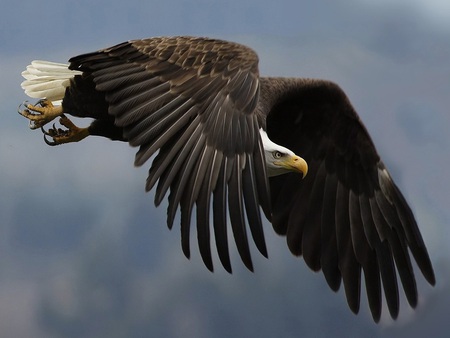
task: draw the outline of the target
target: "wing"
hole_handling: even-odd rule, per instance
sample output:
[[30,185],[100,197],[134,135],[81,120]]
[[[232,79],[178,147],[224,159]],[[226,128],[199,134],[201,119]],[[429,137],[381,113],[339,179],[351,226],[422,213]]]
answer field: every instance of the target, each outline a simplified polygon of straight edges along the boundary
[[134,164],[139,166],[152,159],[146,186],[147,191],[156,185],[155,204],[159,205],[170,189],[167,218],[168,226],[172,227],[177,210],[181,209],[181,231],[182,247],[186,257],[190,256],[190,224],[195,204],[198,242],[201,255],[206,266],[213,271],[210,244],[210,205],[212,204],[214,234],[219,257],[225,269],[231,273],[227,235],[227,220],[228,208],[232,230],[239,254],[247,267],[252,271],[252,266],[246,229],[248,225],[257,248],[263,255],[267,256],[259,208],[270,216],[270,206],[263,151],[258,131],[259,127],[255,109],[259,97],[258,57],[251,49],[234,43],[200,38],[177,37],[173,38],[157,38],[131,41],[106,49],[72,58],[70,68],[82,71],[85,76],[92,77],[98,91],[104,92],[109,106],[109,114],[114,116],[116,125],[124,128],[124,136],[132,146],[139,147]]
[[414,308],[417,303],[417,293],[415,277],[410,258],[410,251],[425,277],[432,285],[436,281],[429,257],[411,210],[383,164],[365,128],[343,92],[339,87],[329,82],[306,80],[299,84],[274,107],[267,118],[268,135],[272,140],[289,148],[304,158],[310,167],[305,180],[299,180],[296,175],[283,175],[270,179],[273,208],[272,221],[276,232],[287,235],[288,248],[296,255],[302,255],[310,268],[316,271],[322,269],[328,283],[333,290],[338,290],[342,279],[349,306],[355,313],[359,312],[361,277],[361,268],[364,274],[369,304],[375,322],[380,318],[382,302],[382,285],[391,316],[396,319],[399,309],[399,298],[396,271],[399,275],[409,304]]

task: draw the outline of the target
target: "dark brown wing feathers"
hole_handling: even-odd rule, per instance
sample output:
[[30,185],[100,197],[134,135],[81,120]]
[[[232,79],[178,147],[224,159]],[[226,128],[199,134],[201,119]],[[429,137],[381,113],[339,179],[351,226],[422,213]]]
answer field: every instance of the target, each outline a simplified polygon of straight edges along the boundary
[[[98,90],[104,92],[109,105],[109,113],[115,117],[115,123],[124,129],[124,136],[131,145],[139,147],[134,164],[142,165],[156,153],[147,181],[147,191],[156,184],[155,203],[159,205],[170,189],[168,212],[168,226],[172,227],[176,212],[180,207],[181,219],[182,249],[186,256],[190,256],[190,225],[194,205],[196,210],[198,243],[203,260],[209,269],[213,269],[210,249],[209,210],[212,192],[213,204],[214,226],[219,257],[227,270],[231,272],[226,233],[226,216],[228,205],[231,225],[239,253],[248,268],[252,268],[246,228],[249,223],[256,245],[263,255],[267,256],[259,211],[260,206],[270,215],[267,179],[255,178],[255,170],[265,172],[255,109],[258,98],[259,81],[256,54],[244,46],[213,40],[184,37],[172,38],[157,38],[127,42],[98,52],[80,56],[70,60],[72,69],[78,69],[92,76]],[[244,217],[244,209],[249,213]]]
[[[349,306],[355,313],[359,311],[361,282],[361,270],[364,275],[370,310],[375,321],[380,320],[383,289],[391,317],[396,318],[399,311],[398,274],[408,301],[413,308],[417,303],[417,290],[410,252],[427,280],[434,285],[434,272],[412,212],[381,161],[367,132],[342,90],[330,82],[316,80],[259,78],[256,53],[244,46],[222,41],[198,38],[180,37],[135,40],[93,53],[72,58],[70,67],[84,72],[83,76],[95,83],[96,89],[104,95],[116,125],[124,130],[124,137],[131,145],[139,147],[135,163],[141,165],[154,156],[145,187],[149,191],[156,185],[155,204],[159,205],[169,192],[167,218],[168,227],[172,227],[177,210],[181,210],[181,239],[183,252],[190,257],[190,225],[194,210],[197,224],[197,239],[201,256],[208,269],[213,270],[210,241],[214,235],[219,258],[225,269],[231,272],[228,241],[228,220],[240,255],[247,268],[253,269],[248,238],[250,233],[259,251],[267,256],[259,208],[271,219],[276,232],[287,236],[287,244],[293,254],[303,256],[308,266],[315,271],[322,270],[329,286],[336,291],[343,282]],[[270,178],[270,196],[264,164],[264,151],[258,130],[263,125],[273,141],[290,149],[308,161],[309,173],[303,181],[295,173]],[[210,229],[211,216],[213,235]]]
[[[391,317],[396,318],[399,311],[399,299],[396,270],[400,278],[408,301],[413,308],[417,303],[417,289],[409,252],[410,250],[427,280],[434,285],[434,275],[428,254],[411,211],[380,159],[367,132],[342,91],[334,84],[322,81],[304,80],[298,86],[291,86],[290,91],[272,109],[267,118],[268,133],[272,140],[282,144],[305,158],[310,167],[309,173],[304,180],[299,180],[293,175],[278,176],[270,179],[273,204],[273,226],[278,233],[287,235],[288,246],[294,254],[303,256],[307,264],[314,270],[322,269],[328,283],[333,290],[338,290],[342,278],[349,306],[356,313],[359,309],[361,267],[364,273],[370,308],[375,321],[379,320],[381,312],[381,279]],[[280,86],[279,79],[273,79],[274,88]]]

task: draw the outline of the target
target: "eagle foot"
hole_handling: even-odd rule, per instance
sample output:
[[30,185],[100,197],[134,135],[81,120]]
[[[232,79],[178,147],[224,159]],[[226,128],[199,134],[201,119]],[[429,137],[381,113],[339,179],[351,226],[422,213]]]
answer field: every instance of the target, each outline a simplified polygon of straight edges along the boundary
[[[57,128],[54,123],[52,127],[46,131],[42,126],[41,129],[44,134],[44,140],[47,145],[53,146],[62,144],[67,143],[76,142],[80,141],[89,135],[88,128],[80,128],[78,127],[64,115],[60,115],[59,123],[68,129]],[[47,136],[53,139],[48,141]]]
[[[34,105],[30,104],[26,101],[19,106],[18,113],[23,116],[29,120],[29,125],[30,129],[35,129],[40,128],[57,117],[62,115],[63,111],[61,106],[54,106],[52,102],[45,99],[41,99]],[[23,105],[24,109],[21,109]]]

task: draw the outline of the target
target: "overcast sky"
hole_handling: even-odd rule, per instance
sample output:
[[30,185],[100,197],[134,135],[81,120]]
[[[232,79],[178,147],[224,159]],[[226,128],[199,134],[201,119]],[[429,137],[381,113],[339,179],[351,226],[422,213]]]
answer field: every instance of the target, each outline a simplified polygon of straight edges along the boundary
[[[0,202],[0,331],[3,337],[251,337],[320,337],[331,336],[354,337],[444,337],[449,332],[450,294],[450,209],[450,183],[448,179],[450,136],[450,3],[444,0],[276,1],[240,0],[148,1],[30,1],[3,0],[0,27]],[[383,158],[414,210],[435,267],[438,285],[431,289],[417,272],[420,295],[419,308],[414,312],[403,302],[399,321],[393,323],[384,312],[381,324],[373,325],[364,294],[360,314],[355,317],[348,308],[342,290],[336,294],[329,290],[321,273],[311,273],[301,259],[290,256],[284,239],[273,234],[270,224],[265,227],[270,259],[263,259],[253,250],[256,273],[247,272],[233,251],[233,275],[226,274],[217,263],[214,275],[205,269],[196,250],[189,262],[182,254],[178,227],[170,232],[165,228],[165,208],[153,209],[153,193],[143,193],[147,168],[133,168],[134,150],[125,144],[92,138],[80,143],[51,148],[44,144],[40,131],[29,131],[26,120],[16,113],[18,104],[27,99],[20,88],[21,72],[32,59],[64,62],[72,56],[112,45],[128,39],[181,34],[224,38],[247,44],[259,53],[261,74],[268,75],[326,78],[337,82],[346,92],[368,128]]]

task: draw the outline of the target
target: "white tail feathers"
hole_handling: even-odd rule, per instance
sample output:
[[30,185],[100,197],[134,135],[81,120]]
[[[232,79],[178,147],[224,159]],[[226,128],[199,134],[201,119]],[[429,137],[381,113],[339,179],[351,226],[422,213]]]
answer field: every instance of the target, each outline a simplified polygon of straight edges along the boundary
[[26,80],[21,83],[21,86],[27,95],[33,98],[44,98],[52,101],[56,101],[60,100],[64,97],[66,88],[70,85],[70,79],[81,72],[68,69],[68,65],[64,64],[45,61],[37,61],[37,60],[28,65],[26,70],[22,72],[22,75]]

